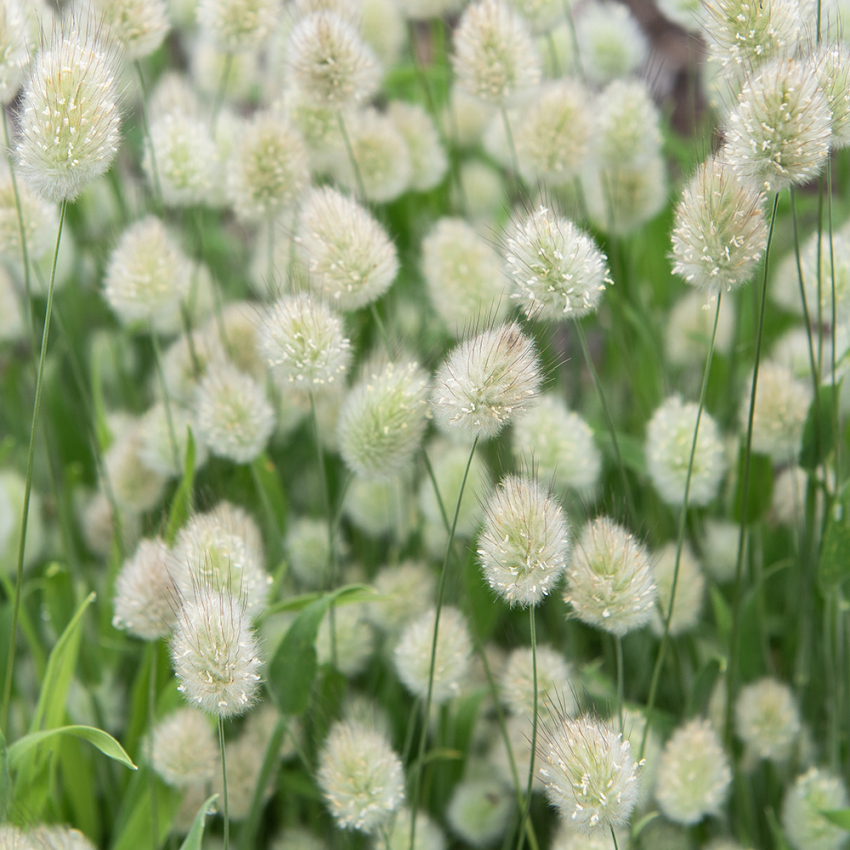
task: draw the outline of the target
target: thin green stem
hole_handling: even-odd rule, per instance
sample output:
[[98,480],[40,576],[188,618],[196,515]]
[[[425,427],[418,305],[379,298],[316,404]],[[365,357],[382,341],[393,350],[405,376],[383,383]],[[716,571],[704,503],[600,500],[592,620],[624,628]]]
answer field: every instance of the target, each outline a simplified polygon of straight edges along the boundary
[[181,472],[180,452],[179,451],[170,398],[164,371],[161,351],[158,338],[152,322],[149,325],[149,331],[157,374],[163,396],[163,402],[170,445],[172,453],[172,460],[174,467],[174,474],[179,476]]
[[624,663],[622,637],[616,634],[614,638],[615,646],[616,680],[617,684],[617,708],[619,727],[621,733],[623,733],[624,727],[623,711],[624,705]]
[[[31,335],[34,345],[35,333],[31,299],[32,295],[31,288],[31,274],[28,250],[28,242],[23,218],[23,214],[17,182],[16,171],[11,157],[7,157],[17,217],[25,291],[27,298],[27,311]],[[11,150],[6,109],[2,107],[4,138],[7,150]]]
[[337,113],[337,121],[347,154],[353,170],[356,182],[358,199],[361,203],[365,203],[367,199],[362,177],[347,130],[345,121],[341,109]]
[[156,207],[162,206],[162,195],[156,159],[156,155],[152,138],[147,110],[148,93],[143,73],[139,60],[134,60],[134,66],[142,95],[141,103],[142,130],[147,145],[150,158],[151,171]]
[[224,731],[224,720],[222,716],[218,717],[218,728],[221,760],[222,778],[223,800],[224,838],[224,850],[229,850],[230,846],[229,800],[228,797],[228,788],[226,762],[226,751]]
[[219,83],[215,97],[211,119],[210,128],[212,134],[215,135],[218,119],[224,100],[229,77],[232,69],[233,59],[233,54],[227,51],[225,58]]
[[501,115],[511,157],[511,165],[513,173],[516,193],[520,194],[522,190],[522,180],[519,169],[518,155],[508,113],[506,107],[502,106],[501,111]]
[[149,786],[151,803],[152,841],[152,850],[158,850],[159,842],[159,825],[156,786],[156,772],[152,769],[153,761],[153,730],[155,725],[157,688],[157,661],[158,641],[148,641],[149,668],[148,699],[148,722],[149,732],[147,742],[149,770]]
[[536,629],[535,606],[529,606],[529,619],[532,654],[532,676],[533,710],[531,748],[527,786],[517,845],[517,850],[523,850],[526,828],[529,819],[533,788],[538,729],[538,696],[537,646]]

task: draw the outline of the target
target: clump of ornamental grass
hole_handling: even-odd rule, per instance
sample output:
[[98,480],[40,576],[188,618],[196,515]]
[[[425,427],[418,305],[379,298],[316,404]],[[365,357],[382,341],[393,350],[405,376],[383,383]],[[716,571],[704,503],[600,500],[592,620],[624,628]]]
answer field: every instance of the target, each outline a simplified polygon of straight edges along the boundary
[[728,758],[715,731],[708,720],[697,718],[679,727],[667,742],[661,754],[655,796],[663,814],[674,823],[690,826],[710,815],[719,815],[729,793],[732,777]]
[[197,21],[202,31],[215,45],[219,50],[230,52],[252,51],[260,47],[270,38],[281,13],[281,0],[197,0]]
[[738,736],[756,757],[780,763],[788,759],[792,754],[801,730],[801,720],[798,706],[789,686],[775,679],[767,677],[758,680],[742,688],[737,697],[735,708],[735,729]]
[[541,380],[540,366],[533,342],[523,333],[518,323],[511,322],[484,332],[461,343],[452,350],[437,372],[432,404],[435,417],[443,429],[471,438],[488,439],[496,436],[509,421],[533,405],[537,397]]
[[582,832],[606,830],[627,825],[638,796],[639,767],[631,753],[630,743],[600,719],[587,715],[574,720],[556,713],[551,719],[542,723],[537,752],[540,763],[538,772],[544,783],[546,795],[564,821],[569,821]]
[[619,77],[626,77],[636,72],[645,61],[649,53],[647,39],[635,17],[625,4],[611,0],[596,0],[582,7],[575,20],[576,37],[583,70],[589,79],[601,85]]
[[144,640],[156,640],[169,635],[176,621],[176,607],[178,599],[178,591],[173,577],[169,570],[169,549],[160,538],[142,540],[132,557],[125,561],[115,581],[114,613],[112,625]]
[[334,310],[309,293],[281,297],[269,309],[262,321],[259,347],[272,375],[281,386],[291,385],[293,389],[311,392],[325,392],[333,389],[344,380],[350,364],[352,354],[349,340],[345,333],[342,319]]
[[564,599],[570,604],[573,614],[585,623],[620,637],[647,624],[653,615],[658,591],[650,566],[649,554],[645,547],[623,527],[606,517],[599,517],[587,523],[575,545],[572,561],[567,570],[567,589]]
[[195,708],[185,707],[172,712],[154,725],[151,735],[151,760],[153,769],[164,782],[175,788],[185,788],[192,785],[205,784],[213,779],[219,759],[218,741],[208,718]]
[[569,220],[542,206],[517,220],[509,230],[506,242],[506,258],[516,291],[512,297],[518,300],[525,314],[530,317],[551,320],[567,318],[579,318],[596,310],[607,284],[613,283],[609,275],[607,257],[596,245],[593,239]]
[[309,274],[310,285],[344,311],[356,310],[373,302],[383,295],[395,279],[399,266],[396,249],[385,229],[372,214],[353,199],[330,187],[310,189],[305,196],[300,210],[297,249]]
[[[538,644],[536,648],[537,712],[541,722],[551,720],[553,713],[553,706],[557,704],[559,714],[566,716],[574,715],[577,707],[573,692],[570,667],[560,652],[545,644]],[[534,660],[531,648],[522,647],[511,651],[498,678],[500,696],[507,709],[514,715],[523,718],[530,725],[534,715]]]
[[486,505],[484,528],[478,540],[477,554],[484,575],[491,588],[511,606],[529,607],[538,605],[558,582],[566,567],[570,552],[569,525],[560,505],[537,481],[526,477],[511,475],[501,481]]
[[541,75],[541,60],[526,23],[511,7],[495,0],[481,0],[466,8],[454,33],[454,51],[452,62],[457,84],[464,91],[488,104],[503,107],[517,101],[539,82]]
[[94,14],[105,28],[110,38],[120,44],[129,60],[138,60],[151,54],[161,45],[170,28],[167,0],[78,0],[77,6],[81,11],[87,8]]
[[400,760],[385,737],[376,730],[356,722],[339,721],[332,726],[319,757],[317,780],[330,813],[341,828],[358,830],[370,834],[382,829],[404,802],[405,794],[403,767]]
[[783,800],[781,821],[784,832],[794,850],[837,850],[846,844],[847,834],[842,828],[823,816],[825,811],[846,809],[848,802],[848,795],[845,783],[839,776],[825,769],[813,767],[798,777],[792,786],[787,789]]
[[390,103],[387,113],[395,128],[402,136],[407,146],[410,162],[410,172],[408,187],[411,191],[422,192],[429,191],[441,183],[448,169],[448,159],[433,119],[421,105],[395,100]]
[[709,157],[698,169],[685,188],[676,209],[676,216],[672,234],[674,271],[696,288],[712,291],[727,290],[739,287],[751,279],[767,244],[767,226],[763,208],[764,196],[758,189],[739,180],[730,166],[716,157]]
[[415,360],[401,358],[397,363],[375,357],[365,365],[358,381],[351,389],[340,411],[337,429],[340,451],[347,465],[358,475],[367,479],[384,480],[397,476],[409,466],[421,444],[427,423],[427,400],[428,377]]
[[118,150],[120,137],[120,119],[117,58],[115,49],[102,41],[93,24],[70,15],[63,24],[58,24],[33,61],[29,78],[24,86],[19,115],[19,137],[14,151],[18,170],[35,193],[51,201],[73,200],[86,184],[108,171]]
[[422,268],[432,305],[450,332],[458,336],[464,328],[473,325],[485,316],[492,315],[496,321],[503,319],[509,305],[506,292],[507,283],[504,279],[504,262],[493,246],[464,219],[452,217],[445,217],[437,220],[432,229],[422,240]]
[[[440,626],[433,656],[433,684],[431,690],[431,705],[441,705],[458,695],[469,674],[472,655],[472,643],[464,617],[458,609],[451,606],[443,606],[440,612]],[[424,699],[428,697],[436,616],[436,609],[431,609],[408,624],[402,633],[393,653],[393,659],[396,672],[403,684],[413,695]]]
[[480,777],[474,773],[457,784],[446,809],[446,819],[449,829],[464,842],[475,848],[483,849],[497,843],[507,829],[515,812],[515,800],[510,786],[490,773],[484,774],[482,769]]
[[672,604],[672,614],[669,625],[669,634],[675,636],[682,634],[696,627],[702,611],[705,591],[705,578],[699,562],[689,546],[685,543],[678,558],[678,569],[675,592],[675,598],[671,600],[674,577],[676,573],[677,545],[671,541],[653,554],[652,573],[658,589],[659,610],[653,609],[651,623],[652,629],[656,635],[661,636],[664,631],[664,624]]

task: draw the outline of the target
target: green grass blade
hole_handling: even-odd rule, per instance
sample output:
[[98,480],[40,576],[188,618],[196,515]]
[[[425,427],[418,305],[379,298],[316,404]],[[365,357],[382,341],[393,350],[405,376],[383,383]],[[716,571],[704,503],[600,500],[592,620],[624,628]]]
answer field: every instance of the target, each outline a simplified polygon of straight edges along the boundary
[[21,763],[24,756],[40,744],[54,737],[64,735],[70,735],[87,741],[110,758],[124,764],[131,769],[136,770],[137,768],[119,742],[106,732],[89,726],[71,725],[30,733],[14,743],[7,751],[9,768],[15,770]]
[[217,799],[219,794],[213,794],[201,806],[194,820],[192,827],[181,845],[179,850],[200,850],[204,831],[206,816],[211,813],[211,808]]

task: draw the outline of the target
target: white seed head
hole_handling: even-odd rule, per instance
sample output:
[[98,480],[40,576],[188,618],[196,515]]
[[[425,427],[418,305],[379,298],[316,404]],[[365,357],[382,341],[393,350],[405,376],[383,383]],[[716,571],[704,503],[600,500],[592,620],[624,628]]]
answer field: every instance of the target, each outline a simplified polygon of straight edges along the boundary
[[92,25],[82,24],[71,17],[67,25],[56,27],[51,37],[34,59],[29,78],[24,87],[20,112],[20,136],[16,146],[17,168],[27,183],[36,193],[50,201],[73,200],[87,183],[108,171],[119,147],[120,125],[117,60],[113,49],[103,44],[89,29]]
[[767,676],[742,688],[738,695],[735,706],[735,730],[738,736],[757,757],[781,763],[791,756],[801,731],[800,711],[789,685]]
[[350,483],[344,506],[344,513],[353,526],[363,533],[376,538],[387,537],[397,544],[404,544],[418,524],[419,518],[413,496],[412,485],[407,476],[402,475],[388,480],[371,480],[356,478]]
[[142,540],[133,556],[125,561],[116,579],[115,588],[113,627],[125,630],[145,640],[156,640],[169,634],[176,621],[176,607],[178,603],[178,591],[168,568],[168,549],[161,539]]
[[832,117],[832,135],[830,144],[833,149],[842,148],[850,145],[850,47],[843,41],[822,46],[812,59],[813,65],[820,87],[826,98]]
[[345,311],[356,310],[373,302],[383,295],[395,279],[399,266],[396,249],[386,230],[371,213],[351,198],[330,187],[310,189],[306,195],[299,214],[298,251],[309,274],[310,286]]
[[104,456],[105,477],[108,481],[116,502],[122,512],[141,513],[154,507],[161,500],[167,481],[166,477],[148,467],[142,459],[144,444],[143,436],[139,422],[135,422],[123,432],[117,435]]
[[345,829],[356,829],[366,833],[375,833],[389,822],[394,812],[400,808],[405,799],[404,771],[400,760],[383,734],[360,723],[340,721],[332,726],[319,757],[317,779],[327,806],[338,825]]
[[110,37],[121,45],[128,59],[132,61],[146,57],[155,51],[162,43],[170,28],[167,0],[77,0],[76,6],[81,10],[90,9],[102,23]]
[[196,13],[198,23],[206,36],[222,51],[235,52],[253,51],[262,46],[270,37],[281,14],[281,0],[198,0]]
[[[421,810],[417,813],[415,842],[412,850],[445,850],[446,844],[446,839],[441,828],[426,811]],[[412,812],[407,806],[397,812],[391,826],[387,832],[385,850],[410,850],[410,839]]]
[[366,364],[359,380],[350,391],[340,412],[337,430],[341,454],[348,465],[356,474],[368,479],[390,479],[402,472],[412,461],[421,444],[427,422],[427,394],[428,376],[415,361],[384,362],[378,360]]
[[732,778],[729,762],[717,734],[708,720],[697,718],[678,728],[667,742],[663,750],[659,765],[656,792],[656,799],[664,815],[676,824],[694,825],[708,815],[718,815],[728,796]]
[[[58,227],[58,215],[55,203],[43,199],[19,179],[17,183],[18,198],[29,260],[33,262],[38,262],[52,255],[55,246]],[[0,168],[0,254],[9,266],[22,269],[22,258],[19,220],[10,170]]]
[[844,809],[848,806],[848,795],[846,786],[842,778],[824,769],[812,768],[797,778],[794,784],[787,790],[783,801],[781,822],[786,836],[794,850],[838,850],[846,844],[847,834],[845,830],[825,818],[822,813],[829,810]]
[[[537,708],[539,720],[549,722],[553,717],[556,704],[558,714],[570,717],[577,709],[571,677],[571,670],[563,655],[550,646],[540,643],[537,647]],[[533,658],[532,649],[523,647],[513,650],[508,656],[498,681],[502,701],[511,713],[532,722],[534,709]]]
[[638,765],[632,756],[629,742],[599,719],[587,715],[574,720],[558,715],[542,725],[537,752],[540,763],[537,771],[544,783],[546,795],[563,819],[585,833],[627,825],[638,796]]
[[[846,325],[850,320],[850,233],[844,228],[839,232],[831,234],[823,232],[819,246],[817,232],[812,233],[803,245],[800,255],[800,263],[807,306],[812,321],[817,321],[820,315],[824,324],[834,326]],[[787,297],[783,297],[780,302],[785,306],[791,301],[795,313],[804,316],[799,286],[799,276],[795,252],[792,248],[791,255],[791,276],[794,284],[788,286]],[[810,373],[810,362],[808,358],[808,336],[804,333],[806,340],[805,352],[806,356],[805,369],[797,377],[808,377]],[[833,320],[833,294],[834,295],[835,317]]]
[[446,810],[446,820],[449,828],[463,843],[479,850],[493,846],[502,838],[511,822],[515,808],[513,789],[500,778],[492,776],[492,769],[485,773],[482,769],[480,777],[472,770],[470,776],[456,785]]
[[[680,556],[673,611],[670,621],[669,634],[675,636],[682,634],[694,628],[698,623],[702,609],[705,590],[705,578],[700,566],[689,546],[684,544]],[[662,636],[664,629],[664,621],[670,609],[674,575],[676,564],[676,544],[671,542],[654,554],[652,571],[658,590],[658,599],[661,610],[653,609],[651,624],[652,630],[658,636]]]
[[608,271],[607,258],[591,237],[567,219],[542,206],[517,221],[509,230],[506,242],[506,258],[516,291],[512,297],[517,299],[527,316],[551,320],[580,317],[596,311],[607,283],[612,283]]
[[587,523],[575,547],[572,561],[567,571],[567,589],[565,600],[571,605],[574,615],[584,622],[620,637],[647,624],[652,616],[658,592],[650,567],[648,552],[642,544],[624,528],[606,517],[599,517]]
[[725,520],[707,519],[705,525],[705,534],[701,547],[704,565],[707,573],[719,583],[726,583],[732,581],[735,577],[737,565],[737,552],[739,540],[740,528],[737,523]]
[[207,717],[197,709],[185,707],[173,712],[155,724],[152,733],[152,768],[167,785],[177,788],[185,788],[192,785],[209,783],[213,778],[219,763],[218,741]]
[[163,402],[158,402],[143,416],[141,424],[143,444],[140,454],[141,459],[148,467],[162,475],[173,478],[182,476],[185,466],[188,443],[188,429],[191,428],[195,444],[195,461],[194,466],[196,470],[203,466],[207,459],[206,446],[195,436],[197,428],[189,412],[183,408],[172,404],[168,411]]
[[65,826],[45,826],[41,825],[28,833],[24,833],[26,844],[21,845],[21,850],[32,848],[38,848],[38,850],[95,850],[95,846],[88,837],[78,830]]
[[511,7],[494,0],[480,0],[465,9],[454,35],[454,54],[452,60],[458,86],[474,97],[495,106],[504,106],[517,101],[539,82],[541,75],[541,60],[527,24]]
[[674,272],[699,289],[714,291],[737,288],[751,279],[767,244],[767,224],[764,214],[764,196],[758,189],[739,180],[730,166],[714,157],[709,157],[699,168],[684,189],[676,210],[672,235]]
[[[691,369],[703,366],[708,351],[714,325],[716,306],[699,290],[689,290],[671,308],[666,324],[665,339],[665,350],[669,364],[682,369]],[[735,330],[736,305],[733,298],[724,298],[721,304],[714,349],[727,355],[732,347]]]
[[[328,521],[305,517],[296,517],[290,521],[284,544],[291,570],[294,576],[307,588],[316,589],[323,587],[328,580],[331,561],[331,553],[328,535]],[[341,539],[338,535],[334,544],[338,552],[341,548]]]
[[511,606],[529,607],[538,605],[558,582],[566,567],[570,552],[569,525],[562,509],[553,497],[536,480],[512,475],[502,479],[486,505],[484,528],[478,540],[477,555],[485,577],[491,588]]
[[634,73],[645,61],[649,52],[648,41],[639,24],[626,4],[610,0],[594,0],[582,7],[574,22],[583,71],[591,81],[602,84],[619,77],[626,77]]
[[216,97],[225,69],[225,65],[229,66],[225,91],[225,106],[219,116],[217,127],[217,135],[220,140],[227,129],[238,128],[238,122],[233,121],[235,116],[228,111],[226,104],[233,101],[243,101],[249,99],[261,82],[260,59],[263,51],[253,50],[231,52],[219,46],[207,35],[193,39],[190,46],[189,67],[191,77],[197,90],[211,98]]
[[320,625],[316,641],[317,663],[324,665],[332,665],[347,678],[353,678],[363,672],[370,660],[374,651],[376,635],[371,623],[364,619],[363,605],[346,605],[335,610],[332,629],[330,614],[326,614]]
[[[259,747],[257,742],[249,734],[244,734],[228,744],[226,758],[228,801],[228,813],[231,820],[244,821],[250,813],[255,791],[260,781],[263,761],[259,754],[265,752],[265,746]],[[266,781],[266,785],[261,792],[261,799],[264,803],[271,797],[277,772],[273,769]],[[219,794],[219,800],[223,799],[223,779],[220,767],[213,775],[212,791]],[[255,716],[256,712],[248,717]]]
[[436,577],[426,564],[413,561],[406,561],[399,564],[383,567],[375,576],[372,583],[381,600],[367,604],[365,614],[369,621],[377,628],[390,635],[398,635],[405,626],[418,616],[422,609],[433,605],[436,587]]
[[200,435],[212,453],[240,464],[250,462],[263,451],[274,428],[275,420],[274,411],[267,399],[264,387],[230,363],[225,361],[212,362],[198,385],[195,402],[195,415]]
[[511,419],[533,405],[538,395],[541,378],[539,362],[533,343],[516,323],[507,323],[460,343],[452,350],[437,373],[432,405],[437,422],[448,432],[454,432],[472,438],[489,439],[496,436]]
[[28,23],[24,6],[22,0],[1,0],[0,5],[0,104],[7,105],[15,98],[23,82],[29,60],[28,47]]
[[[443,606],[441,610],[434,662],[432,701],[435,706],[450,700],[459,693],[469,674],[472,657],[472,643],[464,617],[459,610],[451,606]],[[436,612],[432,609],[408,624],[402,633],[393,655],[396,672],[404,685],[415,696],[424,698],[428,695]]]
[[429,113],[421,105],[395,100],[389,104],[387,112],[396,129],[405,141],[409,152],[411,172],[408,185],[411,190],[419,192],[429,191],[441,183],[448,169],[448,159],[435,124]]

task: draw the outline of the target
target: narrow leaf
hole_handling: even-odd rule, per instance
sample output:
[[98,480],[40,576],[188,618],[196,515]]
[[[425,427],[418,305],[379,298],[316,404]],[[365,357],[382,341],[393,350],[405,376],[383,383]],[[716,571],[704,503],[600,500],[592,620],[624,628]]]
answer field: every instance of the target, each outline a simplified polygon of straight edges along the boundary
[[13,771],[19,766],[24,755],[43,742],[60,735],[70,735],[87,741],[109,757],[124,764],[135,771],[137,768],[121,745],[110,735],[104,731],[93,727],[74,725],[50,729],[38,732],[32,732],[15,742],[8,750],[8,760],[9,766]]
[[[259,620],[275,614],[300,612],[313,603],[326,598],[325,594],[317,592],[297,595],[268,606],[260,615]],[[359,584],[344,585],[335,591],[336,605],[341,606],[360,603],[368,601],[372,602],[381,601],[382,597],[370,586]]]
[[218,797],[218,794],[213,794],[203,803],[196,816],[189,832],[181,845],[180,850],[200,850],[204,831],[206,816],[214,811],[214,804]]
[[845,831],[850,832],[850,807],[845,809],[827,810],[821,810],[821,814],[828,820]]
[[841,385],[839,381],[838,386],[826,385],[820,387],[809,409],[803,433],[800,466],[808,470],[814,470],[828,457],[834,446],[836,438],[835,426],[834,403],[840,396]]
[[0,823],[4,822],[6,817],[10,780],[7,751],[5,737],[0,729]]
[[187,426],[187,445],[183,477],[174,495],[165,533],[165,540],[169,545],[173,543],[179,530],[183,526],[192,510],[195,468],[196,447],[191,427]]
[[746,463],[745,456],[745,445],[740,448],[734,506],[734,517],[737,522],[751,523],[759,519],[768,509],[771,503],[773,484],[773,466],[770,458],[764,455],[751,453],[749,477],[749,484],[747,494],[747,505],[743,506],[743,496],[744,472]]
[[850,574],[850,559],[847,555],[850,550],[850,483],[846,483],[831,508],[821,550],[817,576],[818,582],[823,591],[828,592],[846,580]]

